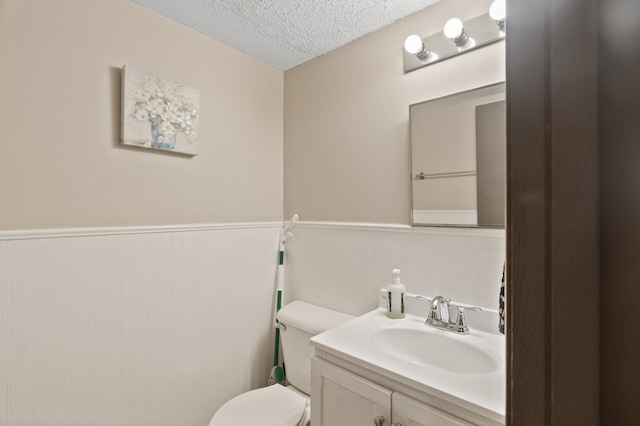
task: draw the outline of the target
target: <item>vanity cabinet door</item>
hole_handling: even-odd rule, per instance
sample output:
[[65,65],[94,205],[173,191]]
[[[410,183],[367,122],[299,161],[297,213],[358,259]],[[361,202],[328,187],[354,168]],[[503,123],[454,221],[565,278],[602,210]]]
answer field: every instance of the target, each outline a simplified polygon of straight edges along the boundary
[[312,401],[311,416],[311,425],[316,426],[389,426],[391,422],[391,391],[340,368],[315,358],[311,361],[311,395]]
[[473,426],[473,424],[465,421],[442,411],[426,404],[419,402],[401,394],[394,393],[392,399],[392,412],[393,426]]

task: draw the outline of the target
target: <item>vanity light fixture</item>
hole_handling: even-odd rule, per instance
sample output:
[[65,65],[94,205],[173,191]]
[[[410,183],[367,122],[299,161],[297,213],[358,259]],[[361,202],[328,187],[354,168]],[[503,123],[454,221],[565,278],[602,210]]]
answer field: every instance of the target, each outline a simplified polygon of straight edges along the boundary
[[445,36],[448,38],[460,49],[471,47],[473,47],[473,39],[471,39],[465,30],[463,22],[457,18],[451,18],[445,23],[443,31]]
[[419,36],[415,35],[411,35],[406,38],[404,45],[404,49],[409,53],[414,55],[423,62],[427,61],[431,55],[431,54],[426,48],[422,40]]
[[494,0],[488,12],[474,18],[463,21],[458,18],[449,19],[444,26],[443,31],[421,38],[416,35],[412,35],[406,38],[403,51],[403,68],[406,73],[422,68],[493,43],[504,40],[505,36],[506,10],[506,0]]
[[506,11],[506,0],[495,0],[490,7],[489,14],[491,18],[495,21],[501,33],[505,33]]

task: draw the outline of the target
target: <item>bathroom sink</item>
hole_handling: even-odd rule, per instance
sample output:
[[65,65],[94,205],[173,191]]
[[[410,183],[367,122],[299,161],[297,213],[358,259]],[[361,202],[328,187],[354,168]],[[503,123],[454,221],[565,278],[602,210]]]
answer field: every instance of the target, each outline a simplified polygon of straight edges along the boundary
[[383,377],[481,414],[496,419],[496,424],[504,424],[506,385],[505,348],[505,337],[497,332],[498,312],[488,309],[474,313],[467,318],[470,334],[462,335],[425,325],[427,306],[410,294],[406,295],[406,317],[402,319],[390,319],[386,313],[386,290],[379,298],[379,308],[364,314],[340,326],[313,337],[310,341],[315,348],[317,357],[338,365],[348,370],[354,366],[371,373],[373,382]]
[[384,328],[376,330],[372,335],[372,341],[381,351],[405,361],[423,366],[428,366],[449,371],[453,373],[466,374],[485,374],[495,371],[499,366],[498,362],[494,357],[480,349],[464,341],[466,336],[459,336],[446,332],[429,330],[425,325],[424,329],[406,328]]

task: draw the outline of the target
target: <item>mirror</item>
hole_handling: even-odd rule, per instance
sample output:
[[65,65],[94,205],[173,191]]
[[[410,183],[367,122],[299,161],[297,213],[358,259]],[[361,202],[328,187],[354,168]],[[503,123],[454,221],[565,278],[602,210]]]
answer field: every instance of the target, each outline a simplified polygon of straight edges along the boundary
[[506,117],[505,84],[499,83],[411,105],[410,114],[412,156],[412,193],[413,197],[412,224],[426,226],[505,227],[506,201]]

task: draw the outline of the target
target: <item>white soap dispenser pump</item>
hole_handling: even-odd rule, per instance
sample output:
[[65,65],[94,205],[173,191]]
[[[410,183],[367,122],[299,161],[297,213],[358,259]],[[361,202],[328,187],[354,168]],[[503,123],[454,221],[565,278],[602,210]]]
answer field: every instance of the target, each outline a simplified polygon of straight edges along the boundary
[[405,303],[404,299],[406,290],[404,285],[400,282],[400,270],[395,268],[392,272],[394,277],[393,282],[387,286],[388,305],[387,306],[387,316],[394,319],[405,318]]

